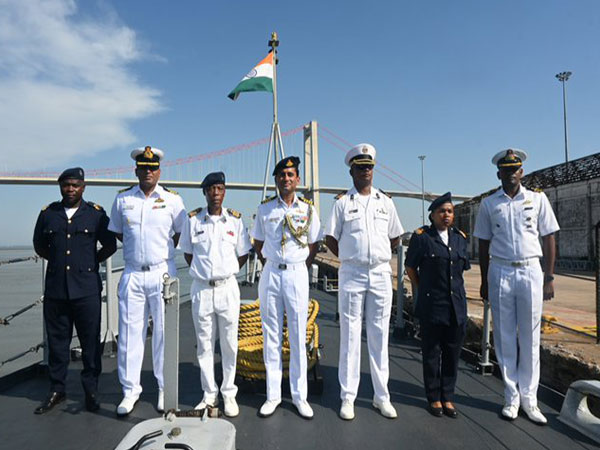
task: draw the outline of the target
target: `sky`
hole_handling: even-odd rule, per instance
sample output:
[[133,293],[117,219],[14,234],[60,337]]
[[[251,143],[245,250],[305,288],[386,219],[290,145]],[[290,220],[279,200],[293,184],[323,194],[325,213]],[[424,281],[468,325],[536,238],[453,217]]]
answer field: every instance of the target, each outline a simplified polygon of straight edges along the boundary
[[[133,147],[151,145],[165,150],[165,161],[222,150],[268,137],[272,119],[272,95],[265,93],[243,93],[235,103],[225,97],[243,76],[267,54],[270,33],[277,30],[280,40],[278,74],[279,119],[283,132],[316,120],[322,133],[319,141],[321,186],[351,186],[351,181],[342,160],[348,144],[368,142],[376,146],[378,163],[393,170],[375,174],[375,185],[385,190],[418,191],[422,181],[419,155],[424,155],[424,185],[428,192],[476,195],[497,186],[496,170],[489,161],[496,152],[510,146],[524,149],[530,154],[524,169],[528,172],[565,161],[562,90],[554,74],[567,70],[574,72],[567,84],[570,159],[600,152],[600,51],[600,4],[596,1],[559,2],[554,0],[485,2],[474,1],[354,1],[254,2],[139,1],[0,0],[0,172],[62,171],[65,167],[80,166],[87,170],[133,166],[129,154]],[[0,223],[0,245],[29,244],[40,207],[60,198],[58,187],[0,185],[6,214]],[[223,170],[231,181],[261,182],[264,172],[267,144],[204,163],[163,172],[163,179],[202,179],[209,170]],[[395,203],[405,230],[421,226],[421,202],[398,198]],[[226,203],[248,217],[254,212],[261,193],[228,192]],[[89,187],[84,196],[110,210],[117,188]],[[180,190],[188,210],[206,204],[200,190]],[[286,155],[302,152],[302,132],[284,139]],[[322,197],[321,221],[328,219],[332,198]]]

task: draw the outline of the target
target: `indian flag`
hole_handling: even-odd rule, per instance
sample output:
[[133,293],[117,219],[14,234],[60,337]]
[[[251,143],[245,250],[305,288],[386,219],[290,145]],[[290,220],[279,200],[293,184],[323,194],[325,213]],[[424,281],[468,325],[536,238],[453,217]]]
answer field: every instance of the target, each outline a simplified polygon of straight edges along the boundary
[[265,91],[269,92],[273,92],[273,52],[269,52],[269,54],[252,69],[228,95],[229,98],[235,101],[241,92]]

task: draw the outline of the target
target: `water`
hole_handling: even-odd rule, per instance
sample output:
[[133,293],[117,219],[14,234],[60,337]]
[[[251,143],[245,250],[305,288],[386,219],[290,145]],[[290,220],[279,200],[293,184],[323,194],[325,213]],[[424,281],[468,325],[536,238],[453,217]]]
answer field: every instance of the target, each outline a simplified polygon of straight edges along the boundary
[[[42,305],[40,304],[30,310],[14,318],[9,325],[0,325],[0,377],[4,376],[43,360],[43,350],[31,353],[14,361],[1,365],[4,361],[39,344],[43,341],[43,326]],[[5,317],[38,300],[43,293],[42,278],[42,258],[36,260],[0,265],[0,317]],[[180,302],[189,301],[189,296],[191,281],[182,253],[178,252],[175,259],[178,270],[177,275],[180,280]],[[0,248],[0,261],[18,258],[30,257],[35,255],[33,248]],[[118,250],[112,258],[113,269],[123,266],[122,251]],[[77,345],[76,339],[72,345]]]
[[[4,264],[0,266],[0,317],[5,317],[38,300],[42,294],[42,259],[36,261],[28,261],[11,264]],[[42,326],[42,304],[13,319],[9,325],[0,325],[0,364],[7,359],[30,348],[35,346],[43,341]],[[0,367],[0,377],[19,369],[30,365],[42,359],[42,350],[37,353],[31,353],[25,357]],[[33,248],[11,248],[9,249],[0,249],[0,262],[10,259],[34,256]]]

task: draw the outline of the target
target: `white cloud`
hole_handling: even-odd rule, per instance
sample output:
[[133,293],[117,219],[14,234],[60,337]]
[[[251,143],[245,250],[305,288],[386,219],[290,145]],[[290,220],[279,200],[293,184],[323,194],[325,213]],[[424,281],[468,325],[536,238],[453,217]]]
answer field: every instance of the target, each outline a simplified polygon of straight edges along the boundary
[[142,50],[134,31],[119,23],[109,13],[99,18],[80,18],[75,1],[70,0],[0,0],[0,135],[1,167],[11,170],[27,170],[48,166],[48,153],[53,155],[52,165],[60,165],[78,155],[93,153],[116,146],[130,145],[135,139],[128,126],[130,121],[148,116],[160,110],[159,92],[149,87],[141,85],[130,68],[131,64],[147,57]]

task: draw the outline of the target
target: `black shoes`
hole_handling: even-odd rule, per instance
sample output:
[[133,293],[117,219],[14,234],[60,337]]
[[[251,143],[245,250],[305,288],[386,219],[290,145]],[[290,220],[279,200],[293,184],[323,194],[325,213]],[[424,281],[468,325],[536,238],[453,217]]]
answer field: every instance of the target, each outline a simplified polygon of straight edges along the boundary
[[456,409],[453,407],[450,408],[443,404],[443,414],[447,416],[448,417],[455,419],[458,417],[458,413]]
[[63,392],[51,392],[43,402],[34,410],[34,414],[43,414],[53,409],[57,405],[66,400],[66,394]]
[[435,417],[442,417],[444,413],[444,411],[442,407],[434,407],[432,403],[428,403],[427,409],[429,413]]
[[91,412],[94,412],[100,409],[100,404],[96,393],[86,393],[85,398],[85,405],[87,410]]

